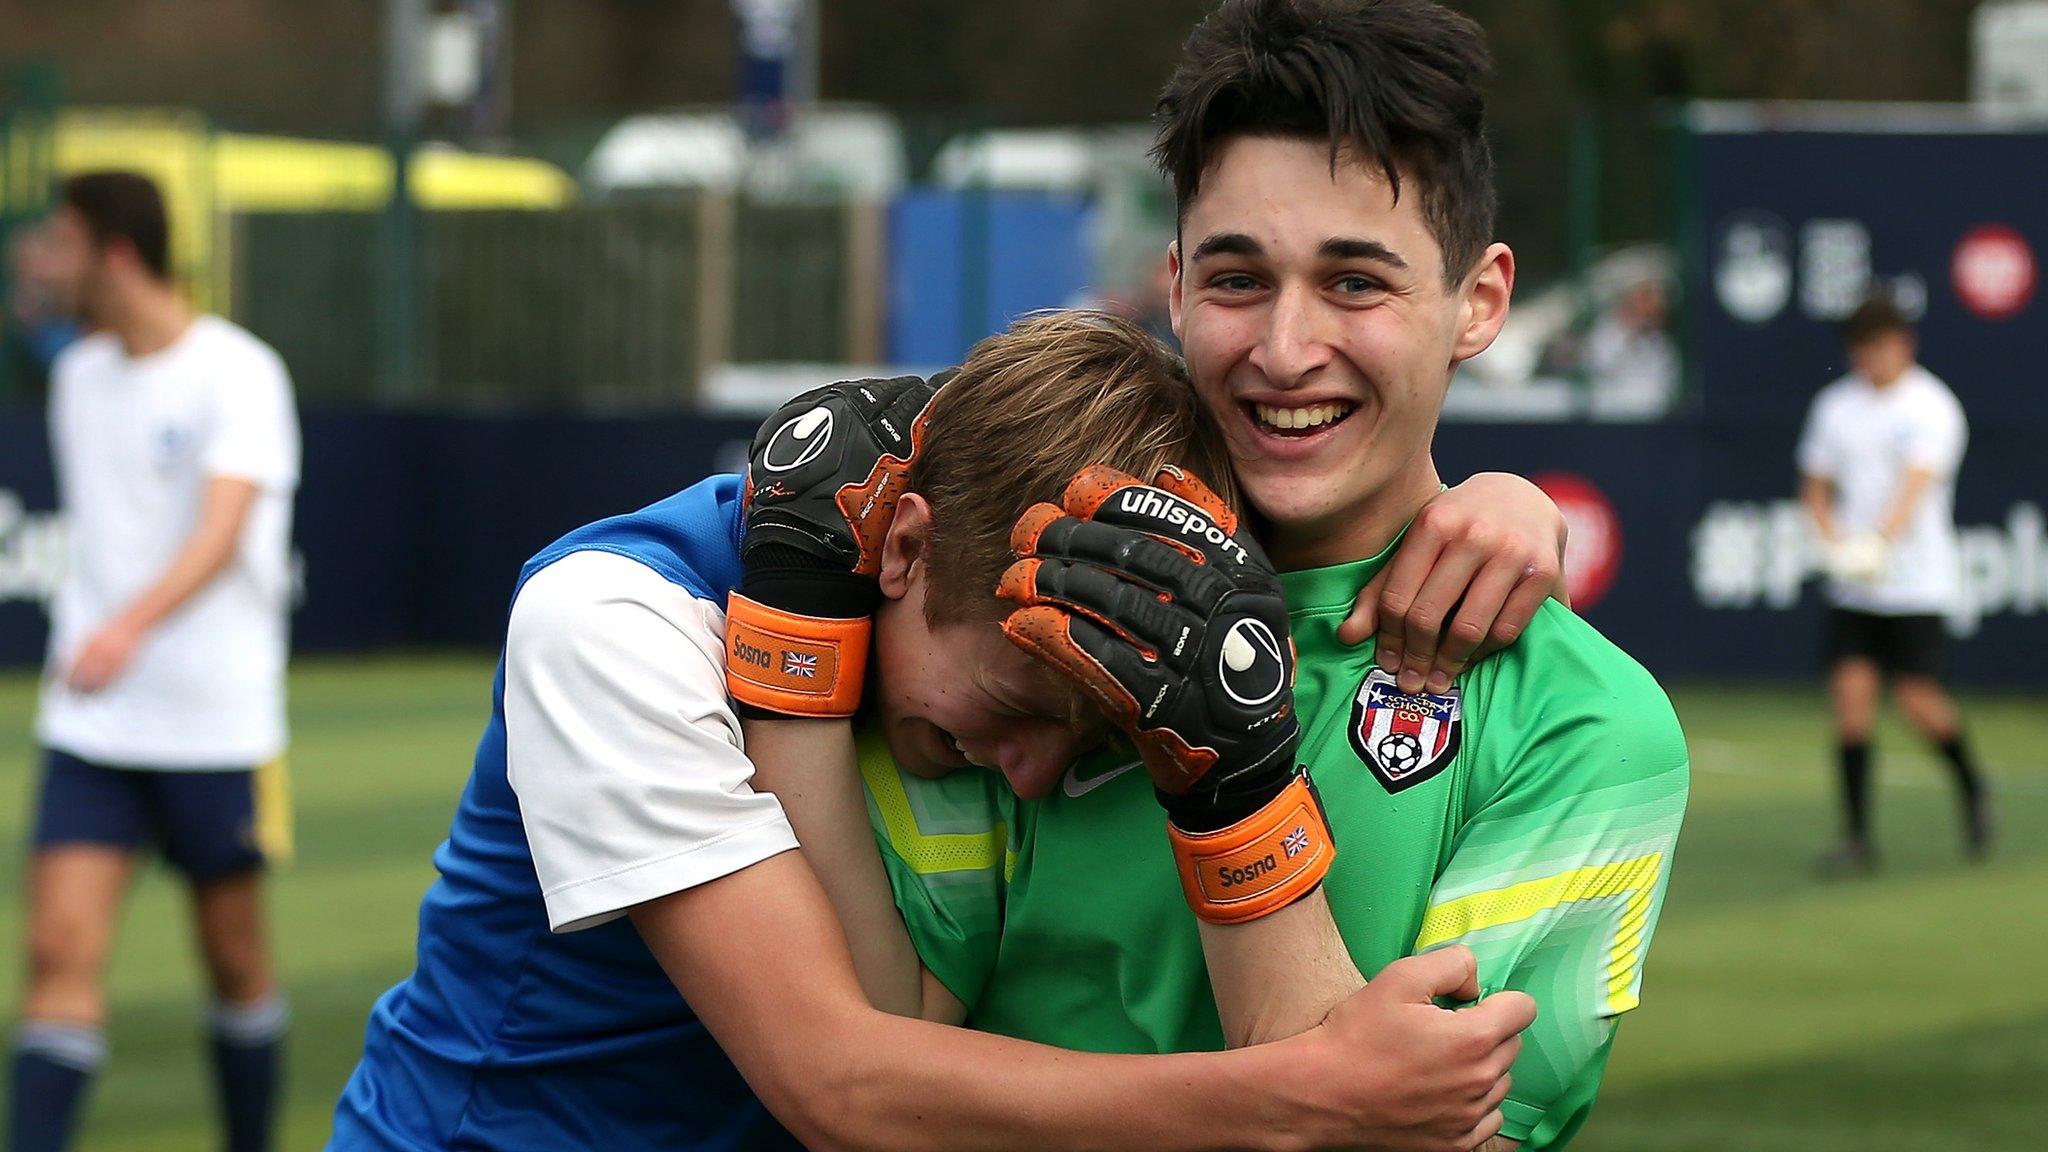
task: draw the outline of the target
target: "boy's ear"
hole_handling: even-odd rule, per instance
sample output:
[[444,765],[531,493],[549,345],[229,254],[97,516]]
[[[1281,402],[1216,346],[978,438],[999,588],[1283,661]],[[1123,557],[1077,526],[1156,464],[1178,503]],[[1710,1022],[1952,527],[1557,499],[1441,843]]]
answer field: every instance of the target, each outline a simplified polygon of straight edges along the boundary
[[879,580],[882,592],[887,598],[900,600],[909,592],[915,568],[926,560],[934,521],[931,506],[921,495],[911,492],[901,496],[884,538]]
[[1515,261],[1512,251],[1504,243],[1494,243],[1488,247],[1471,276],[1460,307],[1459,327],[1453,350],[1453,363],[1460,363],[1485,350],[1500,332],[1507,316],[1515,278]]

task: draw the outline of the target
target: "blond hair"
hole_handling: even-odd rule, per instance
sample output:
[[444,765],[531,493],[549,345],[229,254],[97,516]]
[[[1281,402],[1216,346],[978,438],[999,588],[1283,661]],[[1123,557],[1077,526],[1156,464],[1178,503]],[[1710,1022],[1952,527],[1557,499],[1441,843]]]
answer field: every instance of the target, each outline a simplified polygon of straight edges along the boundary
[[924,496],[934,509],[926,609],[932,623],[1000,617],[1005,606],[994,597],[995,585],[1011,560],[1010,529],[1027,508],[1040,501],[1058,502],[1068,482],[1086,465],[1109,465],[1148,480],[1165,464],[1180,464],[1236,506],[1229,456],[1221,434],[1201,409],[1180,356],[1135,323],[1106,313],[1066,310],[1031,314],[979,343],[933,402],[925,445],[909,473],[909,489]]

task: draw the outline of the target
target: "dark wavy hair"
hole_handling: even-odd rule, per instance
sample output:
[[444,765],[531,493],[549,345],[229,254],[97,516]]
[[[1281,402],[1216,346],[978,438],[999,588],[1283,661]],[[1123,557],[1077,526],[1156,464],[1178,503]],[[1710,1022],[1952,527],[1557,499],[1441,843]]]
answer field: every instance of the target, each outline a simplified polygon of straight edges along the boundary
[[81,173],[65,180],[60,191],[60,203],[80,214],[94,243],[103,249],[110,241],[124,241],[133,248],[144,267],[159,280],[169,280],[168,225],[165,206],[157,185],[146,176],[124,170]]
[[1445,279],[1455,286],[1474,265],[1492,239],[1496,206],[1492,156],[1485,132],[1485,89],[1493,69],[1483,30],[1471,19],[1429,0],[1228,0],[1194,29],[1157,105],[1158,131],[1152,155],[1173,184],[1181,219],[1218,152],[1232,138],[1243,136],[1291,137],[1328,142],[1333,172],[1341,154],[1381,169],[1398,201],[1406,183],[1419,189],[1424,217],[1443,254]]
[[1864,300],[1840,325],[1840,335],[1844,344],[1852,348],[1867,344],[1882,335],[1897,332],[1911,336],[1915,334],[1914,324],[1893,297],[1885,293],[1877,293]]

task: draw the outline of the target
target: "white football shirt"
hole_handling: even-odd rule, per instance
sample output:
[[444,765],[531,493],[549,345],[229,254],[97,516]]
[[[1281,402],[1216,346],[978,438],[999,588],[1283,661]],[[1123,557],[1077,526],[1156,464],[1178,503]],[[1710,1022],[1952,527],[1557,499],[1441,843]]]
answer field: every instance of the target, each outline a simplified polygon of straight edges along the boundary
[[1934,474],[1905,531],[1889,544],[1883,573],[1872,581],[1829,581],[1829,601],[1844,608],[1884,615],[1947,614],[1959,589],[1959,557],[1953,516],[1954,484],[1967,442],[1967,423],[1960,403],[1944,382],[1917,364],[1886,389],[1854,373],[1824,387],[1813,402],[1797,452],[1800,472],[1830,481],[1835,488],[1835,521],[1842,534],[1878,531],[1909,468],[1924,468]]
[[131,357],[112,333],[90,334],[67,349],[53,367],[49,421],[66,541],[66,564],[51,604],[50,669],[64,670],[93,633],[160,578],[197,526],[205,484],[214,476],[249,480],[260,486],[229,566],[148,635],[125,674],[97,694],[74,694],[54,675],[46,677],[36,731],[44,744],[93,762],[124,767],[196,770],[249,768],[282,754],[285,744],[284,686],[290,589],[289,541],[293,495],[299,479],[300,441],[289,376],[274,350],[224,318],[200,315],[174,344],[145,356]]
[[631,557],[591,549],[569,554],[529,577],[513,603],[504,658],[504,708],[507,780],[515,792],[551,929],[563,933],[606,923],[639,904],[720,878],[798,845],[776,796],[752,789],[753,766],[744,753],[740,725],[725,690],[724,611]]

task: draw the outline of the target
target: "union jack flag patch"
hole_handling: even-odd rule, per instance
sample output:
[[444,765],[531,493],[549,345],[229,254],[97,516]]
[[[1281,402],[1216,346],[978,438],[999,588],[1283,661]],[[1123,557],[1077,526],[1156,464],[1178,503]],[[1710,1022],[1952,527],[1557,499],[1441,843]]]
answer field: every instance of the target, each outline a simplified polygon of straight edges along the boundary
[[784,652],[782,670],[783,675],[805,678],[815,678],[818,670],[818,655],[812,654]]
[[1290,859],[1296,857],[1309,848],[1309,837],[1304,825],[1298,827],[1283,838],[1283,847],[1286,854]]

